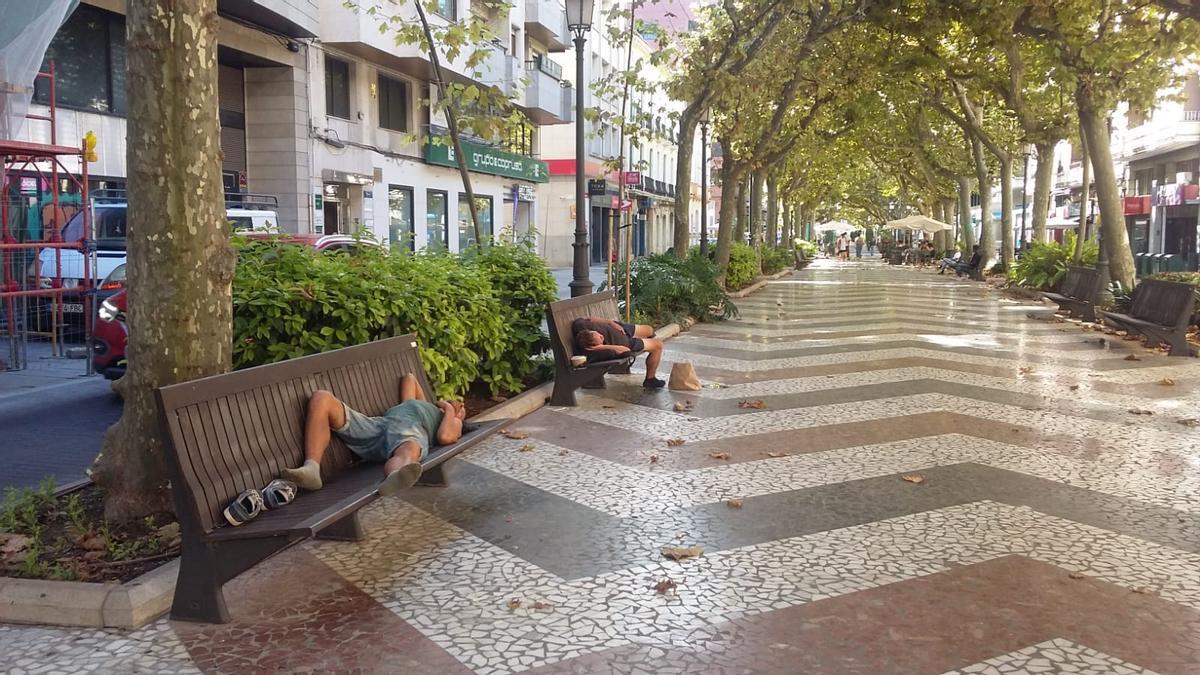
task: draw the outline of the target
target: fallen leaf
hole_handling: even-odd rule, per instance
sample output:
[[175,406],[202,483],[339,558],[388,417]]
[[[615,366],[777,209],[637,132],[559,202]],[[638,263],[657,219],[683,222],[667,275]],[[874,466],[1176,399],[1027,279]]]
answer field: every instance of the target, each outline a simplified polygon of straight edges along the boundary
[[568,454],[570,452],[566,449],[562,449],[558,452],[558,456],[564,456]]
[[1192,418],[1182,419],[1176,421],[1180,424],[1189,427],[1200,427],[1200,419]]
[[743,505],[743,498],[732,498],[726,501],[726,505],[731,508],[741,508]]
[[525,444],[519,448],[519,452],[530,452],[535,450],[535,446],[531,444]]
[[516,609],[520,608],[522,603],[520,599],[516,598],[513,598],[508,601],[507,605],[509,609]]
[[651,455],[649,459],[651,464],[658,463],[659,459],[659,455]]
[[615,407],[616,406],[605,404],[601,406],[601,407],[605,409],[614,409]]
[[730,453],[726,452],[717,452],[715,453],[710,453],[709,456],[714,459],[723,460],[729,460],[731,457]]
[[675,438],[677,439],[671,439],[667,440],[667,447],[677,447],[682,445],[686,442],[682,439]]
[[90,551],[86,551],[82,556],[84,560],[95,561],[104,558],[106,555],[106,551],[102,550],[92,550]]
[[1069,389],[1072,391],[1075,391],[1079,389],[1081,385],[1076,384],[1074,385],[1070,385]]
[[553,605],[540,601],[535,601],[531,607],[535,610],[549,610],[553,608]]
[[102,550],[106,548],[106,538],[102,535],[96,534],[94,535],[85,535],[76,542],[76,545],[85,550]]
[[1166,386],[1172,386],[1176,384],[1174,380],[1170,378],[1162,378],[1158,383],[1159,385]]
[[1148,416],[1155,414],[1151,410],[1137,409],[1129,409],[1128,412],[1135,415]]
[[924,475],[920,474],[905,474],[901,476],[903,480],[911,483],[918,484],[924,483],[926,479]]
[[692,410],[693,404],[691,401],[681,401],[674,404],[673,409],[677,412],[688,412]]
[[677,583],[668,578],[658,581],[653,588],[659,595],[676,592],[677,587]]
[[1087,577],[1082,573],[1076,572],[1072,572],[1068,574],[1068,578],[1075,579],[1082,579]]
[[765,452],[766,456],[774,458],[777,458],[786,456],[786,453],[776,452]]
[[1140,336],[1134,335],[1130,335],[1126,334],[1122,339],[1126,341],[1138,341],[1141,339]]
[[1133,593],[1144,594],[1149,594],[1153,592],[1147,587],[1142,586],[1138,586],[1131,589]]
[[493,402],[500,403],[507,401],[507,397],[500,395],[493,395],[488,399]]
[[1025,375],[1033,372],[1033,369],[1030,367],[1020,367],[1018,370],[1020,374]]
[[663,546],[661,550],[662,555],[673,560],[679,560],[687,558],[701,556],[704,552],[702,548],[697,546],[684,547],[670,546]]
[[1124,360],[1129,361],[1139,361],[1142,359],[1141,358],[1134,354],[1128,354],[1124,359]]
[[515,440],[520,440],[528,438],[530,436],[529,432],[521,431],[513,431],[505,430],[501,432],[505,437]]
[[9,561],[17,561],[24,557],[24,553],[28,548],[32,541],[31,537],[26,535],[13,533],[0,533],[0,560]]
[[767,404],[761,400],[756,399],[754,400],[743,400],[738,403],[738,408],[745,409],[763,409],[767,408]]
[[1098,325],[1093,325],[1091,330],[1099,332],[1104,330],[1102,326]]

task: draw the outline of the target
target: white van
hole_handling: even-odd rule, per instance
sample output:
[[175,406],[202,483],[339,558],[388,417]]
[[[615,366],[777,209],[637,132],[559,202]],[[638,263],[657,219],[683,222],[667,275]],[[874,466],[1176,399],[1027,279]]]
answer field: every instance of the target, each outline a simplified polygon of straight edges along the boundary
[[[28,272],[30,277],[40,276],[41,287],[50,288],[61,260],[62,286],[69,289],[81,286],[84,278],[91,276],[93,288],[126,260],[127,234],[127,205],[122,192],[115,197],[110,190],[92,200],[96,255],[95,273],[80,250],[47,248],[41,249],[37,260],[32,263]],[[278,230],[277,201],[274,197],[242,194],[226,194],[226,215],[234,230],[263,231],[273,232]],[[62,228],[61,235],[63,243],[78,242],[84,238],[83,210],[74,215]],[[83,302],[66,299],[63,306],[66,313],[83,313]]]

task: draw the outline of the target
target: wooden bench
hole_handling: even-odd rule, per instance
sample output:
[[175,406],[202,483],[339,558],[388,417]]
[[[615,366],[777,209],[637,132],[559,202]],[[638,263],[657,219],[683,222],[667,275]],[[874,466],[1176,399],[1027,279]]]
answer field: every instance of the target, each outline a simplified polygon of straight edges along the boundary
[[607,318],[615,320],[619,318],[614,292],[610,290],[551,303],[547,306],[547,322],[555,365],[554,385],[550,401],[552,406],[577,406],[575,390],[579,388],[605,388],[604,377],[609,372],[627,372],[637,355],[630,355],[616,359],[586,363],[580,366],[572,366],[571,359],[576,353],[572,324],[577,318],[592,317]]
[[1102,280],[1098,271],[1092,268],[1076,267],[1068,267],[1067,273],[1060,285],[1057,292],[1043,292],[1042,296],[1055,302],[1060,308],[1088,322],[1096,322],[1095,304],[1101,289]]
[[1180,283],[1151,279],[1147,279],[1140,282],[1134,289],[1128,314],[1100,310],[1105,322],[1125,329],[1131,334],[1145,335],[1152,347],[1162,343],[1169,344],[1171,356],[1190,356],[1191,350],[1186,337],[1195,302],[1195,291],[1191,286]]
[[795,269],[799,270],[805,268],[812,262],[800,248],[793,249],[795,261]]
[[[301,491],[293,502],[276,510],[264,510],[258,517],[236,528],[226,523],[221,512],[245,489],[263,489],[283,468],[301,465],[305,413],[310,394],[321,389],[330,391],[349,406],[368,415],[380,415],[399,402],[399,383],[406,372],[416,375],[427,400],[436,401],[418,354],[415,336],[407,335],[160,388],[158,394],[161,420],[170,442],[166,455],[182,537],[182,560],[171,613],[171,619],[223,623],[229,618],[222,591],[223,583],[282,549],[309,537],[348,540],[363,538],[357,512],[378,497],[377,487],[383,476],[381,465],[360,463],[336,436],[322,462],[323,489],[313,492]],[[507,419],[465,425],[463,438],[451,446],[434,447],[423,463],[422,485],[446,485],[442,463],[480,442],[506,423]]]

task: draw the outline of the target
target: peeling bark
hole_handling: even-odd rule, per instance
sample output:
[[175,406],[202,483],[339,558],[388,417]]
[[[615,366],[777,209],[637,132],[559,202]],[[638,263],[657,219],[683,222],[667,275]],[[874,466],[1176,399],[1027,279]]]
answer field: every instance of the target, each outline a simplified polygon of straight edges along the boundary
[[1111,151],[1107,116],[1095,103],[1086,87],[1081,87],[1077,93],[1077,101],[1081,126],[1087,141],[1093,167],[1104,251],[1108,257],[1109,279],[1119,281],[1124,288],[1132,288],[1135,276],[1135,270],[1123,213]]
[[767,245],[773,248],[777,246],[779,230],[779,216],[778,183],[776,178],[772,176],[767,182],[767,207],[766,240]]
[[[740,230],[740,219],[734,215],[741,212],[740,199],[728,199],[723,196],[720,203],[719,219],[717,237],[715,263],[718,269],[720,279],[723,284],[730,257],[731,246],[734,238],[735,230]],[[725,195],[725,186],[739,185],[737,192],[741,193],[741,189],[743,174],[741,169],[731,157],[726,156],[720,170],[722,191]]]
[[1011,154],[1000,158],[1001,166],[1002,212],[1000,227],[1002,244],[1001,249],[1001,261],[1006,272],[1015,260],[1015,246],[1013,228],[1013,200],[1012,196],[1013,180],[1013,170]]
[[960,242],[969,253],[972,245],[976,242],[970,216],[971,181],[967,176],[957,176],[959,205],[958,209]]
[[1036,145],[1037,157],[1033,206],[1033,241],[1040,242],[1047,242],[1047,223],[1049,210],[1054,168],[1053,155],[1054,143],[1040,143]]
[[230,367],[232,320],[230,287],[237,258],[229,245],[222,190],[217,102],[216,36],[217,30],[216,0],[176,0],[171,3],[129,0],[127,20],[129,111],[127,137],[129,239],[127,265],[129,334],[127,374],[117,384],[125,399],[122,417],[107,433],[103,447],[89,473],[105,493],[105,517],[118,522],[172,509],[164,460],[165,436],[159,424],[154,394],[157,387],[228,371]]

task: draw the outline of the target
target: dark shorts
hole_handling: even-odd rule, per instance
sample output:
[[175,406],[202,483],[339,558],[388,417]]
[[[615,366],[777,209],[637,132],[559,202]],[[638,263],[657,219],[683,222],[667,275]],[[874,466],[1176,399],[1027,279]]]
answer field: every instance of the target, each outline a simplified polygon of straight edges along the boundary
[[630,340],[630,349],[634,352],[639,352],[644,351],[645,347],[644,341],[641,338],[635,337],[636,327],[634,324],[619,322],[626,335]]

